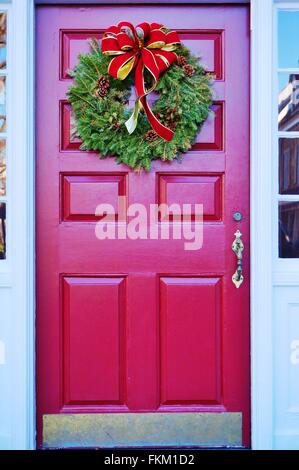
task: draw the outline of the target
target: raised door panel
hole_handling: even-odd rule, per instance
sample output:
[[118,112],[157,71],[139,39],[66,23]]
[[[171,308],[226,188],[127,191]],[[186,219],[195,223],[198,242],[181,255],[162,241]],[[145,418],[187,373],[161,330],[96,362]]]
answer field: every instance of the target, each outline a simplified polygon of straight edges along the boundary
[[190,277],[162,277],[160,281],[160,319],[161,363],[161,404],[196,404],[204,405],[221,403],[221,317],[222,313],[221,300],[221,278]]
[[125,279],[118,277],[90,277],[80,276],[72,277],[68,276],[62,278],[62,311],[63,327],[62,332],[63,358],[63,406],[72,405],[92,405],[124,403],[125,395],[125,363],[126,359],[125,332]]

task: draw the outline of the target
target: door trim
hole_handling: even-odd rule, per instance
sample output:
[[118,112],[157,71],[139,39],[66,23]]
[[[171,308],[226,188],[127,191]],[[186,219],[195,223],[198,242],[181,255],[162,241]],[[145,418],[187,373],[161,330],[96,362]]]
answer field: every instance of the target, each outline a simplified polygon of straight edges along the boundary
[[8,111],[7,134],[11,157],[7,169],[9,186],[8,203],[8,260],[0,268],[0,304],[6,308],[0,311],[7,325],[0,333],[6,351],[4,363],[0,365],[1,380],[5,384],[1,401],[1,415],[0,438],[0,448],[12,450],[17,449],[35,449],[35,348],[34,344],[35,332],[35,290],[34,286],[35,270],[35,251],[34,247],[35,231],[34,171],[35,163],[34,138],[34,0],[0,0],[0,9],[8,11],[8,96],[7,103]]
[[[271,120],[272,92],[269,80],[272,70],[272,0],[251,0],[252,20],[251,59],[251,251],[251,335],[252,373],[251,377],[252,389],[252,448],[257,449],[273,448],[272,405],[272,354],[271,333],[272,313],[271,298],[272,294],[271,281],[271,246],[265,233],[271,234],[271,157],[272,125]],[[11,349],[18,352],[15,362],[14,376],[19,376],[17,392],[6,405],[13,408],[14,417],[12,449],[30,449],[35,447],[35,373],[34,322],[35,312],[34,265],[35,257],[34,246],[35,220],[34,215],[35,205],[33,193],[34,187],[34,168],[35,164],[34,135],[34,0],[12,0],[11,13],[14,19],[14,48],[15,72],[12,85],[18,92],[18,111],[15,111],[14,126],[15,140],[19,140],[18,147],[24,149],[19,154],[15,153],[18,158],[18,177],[12,176],[14,188],[12,218],[15,227],[25,220],[26,238],[18,242],[24,251],[21,259],[16,258],[13,267],[12,282],[15,298],[18,292],[22,287],[27,299],[23,297],[13,303],[23,321],[11,325]],[[18,358],[22,359],[17,366]]]
[[268,79],[272,73],[273,27],[273,0],[252,0],[251,5],[251,152],[250,161],[251,169],[250,173],[251,183],[250,191],[251,195],[251,312],[251,402],[252,449],[273,449],[272,400],[273,391],[272,376],[273,355],[272,336],[272,231],[272,140],[272,115],[273,96],[272,81]]

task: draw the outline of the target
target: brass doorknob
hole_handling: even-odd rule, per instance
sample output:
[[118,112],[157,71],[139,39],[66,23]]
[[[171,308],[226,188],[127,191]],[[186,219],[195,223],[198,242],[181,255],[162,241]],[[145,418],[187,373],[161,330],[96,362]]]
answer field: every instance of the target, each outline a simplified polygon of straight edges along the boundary
[[233,241],[232,248],[233,251],[236,255],[237,259],[237,268],[235,272],[232,277],[232,280],[237,289],[238,288],[240,287],[244,280],[242,262],[244,247],[243,241],[241,239],[242,234],[238,229],[235,234],[235,240]]

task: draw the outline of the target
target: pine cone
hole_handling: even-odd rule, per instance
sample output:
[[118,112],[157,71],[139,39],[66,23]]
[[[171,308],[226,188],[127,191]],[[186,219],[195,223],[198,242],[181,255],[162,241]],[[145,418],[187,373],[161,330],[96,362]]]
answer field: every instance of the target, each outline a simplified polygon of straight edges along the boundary
[[98,87],[96,91],[96,96],[100,97],[98,98],[102,98],[106,97],[110,86],[110,82],[108,78],[104,76],[101,76],[98,80]]
[[178,65],[183,66],[186,64],[186,58],[183,56],[180,55],[177,57],[177,61]]
[[102,98],[106,97],[108,93],[108,89],[107,88],[99,87],[96,91],[96,93],[95,93],[97,97]]
[[98,87],[101,88],[109,89],[110,85],[110,82],[108,78],[104,76],[101,76],[98,80]]
[[194,67],[190,64],[187,64],[183,66],[184,71],[187,76],[190,77],[194,75],[195,71]]
[[174,122],[172,122],[168,125],[169,129],[171,129],[172,131],[176,131],[175,130],[177,126],[178,125]]
[[177,109],[175,108],[168,108],[165,113],[164,119],[168,122],[172,122],[176,120],[177,116]]
[[152,142],[158,139],[158,134],[153,130],[148,130],[145,135],[145,140],[149,142]]

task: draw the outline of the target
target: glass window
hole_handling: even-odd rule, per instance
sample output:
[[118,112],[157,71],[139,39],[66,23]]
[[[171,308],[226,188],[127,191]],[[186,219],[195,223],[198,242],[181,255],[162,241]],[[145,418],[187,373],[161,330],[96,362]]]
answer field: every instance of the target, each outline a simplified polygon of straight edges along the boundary
[[6,41],[7,29],[7,17],[6,13],[0,13],[0,69],[5,69],[6,67],[6,62],[7,50],[6,46],[7,40]]
[[0,261],[2,258],[2,260],[6,258],[6,204],[0,202]]
[[279,85],[278,106],[278,127],[279,131],[299,131],[299,74],[293,73],[279,73],[278,81]]
[[6,212],[7,204],[6,200],[7,196],[6,173],[6,102],[6,78],[7,56],[7,14],[4,12],[0,12],[0,135],[0,209],[0,260],[6,259]]
[[4,76],[0,76],[0,132],[5,132],[6,130],[6,77]]
[[299,194],[299,138],[279,138],[279,190],[280,194]]
[[6,195],[6,144],[5,140],[0,140],[0,197]]
[[299,258],[299,10],[293,9],[286,10],[282,9],[278,11],[278,125],[278,147],[279,151],[278,166],[278,187],[279,197],[278,208],[279,254],[279,258]]
[[299,202],[291,202],[279,201],[279,254],[280,258],[299,258]]
[[279,68],[299,68],[299,11],[285,10],[280,10],[278,14],[278,62]]

